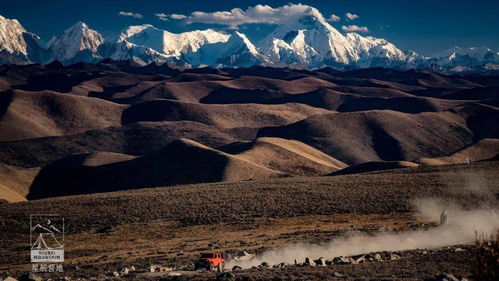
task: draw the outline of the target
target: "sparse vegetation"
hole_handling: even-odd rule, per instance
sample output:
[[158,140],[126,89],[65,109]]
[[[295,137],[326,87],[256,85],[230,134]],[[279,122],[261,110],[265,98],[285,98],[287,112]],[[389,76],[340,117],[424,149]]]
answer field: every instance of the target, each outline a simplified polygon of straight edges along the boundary
[[478,237],[474,248],[476,261],[475,260],[474,276],[476,280],[485,281],[494,281],[499,279],[499,229],[494,236],[490,237],[483,237],[483,235]]

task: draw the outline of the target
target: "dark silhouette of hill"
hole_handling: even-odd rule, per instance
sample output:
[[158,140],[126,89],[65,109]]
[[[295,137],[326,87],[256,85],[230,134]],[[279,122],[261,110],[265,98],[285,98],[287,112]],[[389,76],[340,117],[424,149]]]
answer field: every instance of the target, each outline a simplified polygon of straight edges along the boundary
[[202,145],[187,139],[181,139],[173,142],[162,149],[146,156],[128,160],[123,156],[116,162],[110,162],[100,165],[84,165],[79,161],[75,161],[74,156],[68,156],[42,169],[35,179],[27,196],[28,199],[36,199],[50,197],[111,191],[191,183],[231,181],[249,180],[280,176],[279,172],[266,168],[243,159]]

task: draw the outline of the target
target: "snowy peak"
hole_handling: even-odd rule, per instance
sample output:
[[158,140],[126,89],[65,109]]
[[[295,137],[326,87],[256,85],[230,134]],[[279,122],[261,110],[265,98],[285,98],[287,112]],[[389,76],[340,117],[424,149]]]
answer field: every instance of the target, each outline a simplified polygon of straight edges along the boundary
[[186,59],[194,66],[203,66],[207,65],[215,67],[227,66],[230,67],[248,67],[254,65],[259,65],[268,61],[264,56],[260,54],[258,50],[244,34],[236,31],[229,38],[226,42],[222,42],[204,45],[195,52],[190,53],[186,55]]
[[436,70],[448,70],[452,72],[459,72],[470,71],[474,69],[494,70],[499,69],[499,53],[495,53],[486,47],[476,47],[464,48],[457,46],[451,48],[436,54],[433,58],[429,58],[427,61],[436,66]]
[[124,29],[116,41],[105,41],[101,35],[83,22],[78,22],[48,42],[46,46],[42,46],[38,36],[27,31],[17,20],[0,17],[0,63],[46,63],[57,60],[67,65],[78,62],[90,62],[94,63],[106,58],[117,60],[132,60],[142,65],[167,62],[186,67],[192,66],[233,67],[248,67],[254,65],[266,65],[282,67],[309,68],[334,67],[338,69],[370,67],[384,67],[402,69],[415,68],[454,72],[474,70],[499,70],[499,54],[485,47],[464,48],[456,46],[435,55],[437,57],[424,57],[412,51],[403,52],[387,40],[353,33],[343,33],[334,28],[316,8],[308,7],[298,14],[292,13],[263,39],[255,44],[244,34],[236,31],[231,34],[210,29],[193,31],[175,34],[148,24],[133,26]]
[[469,56],[476,59],[484,59],[487,54],[492,53],[491,49],[488,48],[483,46],[481,47],[473,47],[465,48],[457,46],[453,46],[453,47],[438,53],[433,56],[434,57],[438,58],[447,57],[452,59],[459,55],[460,56]]
[[8,19],[0,16],[0,63],[27,63],[40,61],[43,55],[43,50],[40,45],[40,38],[36,35],[27,31],[20,23],[20,22],[14,19]]
[[484,61],[489,62],[498,62],[497,59],[498,54],[494,54],[490,48],[484,47],[473,47],[465,48],[457,46],[448,49],[444,51],[438,53],[433,56],[436,58],[440,58],[440,61],[448,63],[452,61],[474,60],[478,62]]
[[364,37],[356,33],[347,33],[345,36],[329,24],[318,10],[314,8],[310,8],[301,15],[289,18],[289,20],[281,25],[263,40],[260,45],[263,53],[270,58],[282,65],[293,65],[311,68],[316,68],[326,66],[352,65],[365,67],[381,61],[404,60],[405,56],[403,52],[390,43],[383,39],[379,39],[371,37]]
[[140,46],[144,46],[152,49],[158,52],[164,52],[164,34],[166,31],[161,30],[151,25],[145,24],[146,25],[131,26],[124,30],[119,37],[118,42],[125,42]]
[[106,40],[96,31],[89,28],[84,22],[78,22],[67,29],[61,34],[48,42],[47,46],[54,59],[64,62],[73,60],[77,57],[83,56],[86,59],[91,61],[99,59],[98,49]]
[[13,53],[18,52],[27,55],[27,48],[26,43],[24,40],[24,34],[27,32],[21,24],[17,20],[13,19],[14,20],[3,18],[5,17],[0,16],[0,40],[1,44],[0,46],[0,50],[5,50],[6,52]]
[[197,51],[202,45],[212,43],[225,42],[229,39],[229,35],[209,29],[201,31],[198,30],[184,33],[176,34],[163,30],[157,28],[151,25],[142,25],[140,26],[131,26],[123,31],[119,38],[120,42],[126,41],[135,45],[151,48],[153,50],[168,56],[173,56],[178,57],[185,53]]
[[249,52],[252,54],[257,55],[258,53],[257,49],[245,35],[241,33],[236,31],[233,35],[230,36],[229,40],[228,40],[225,48],[226,48],[225,52],[233,53],[242,52]]

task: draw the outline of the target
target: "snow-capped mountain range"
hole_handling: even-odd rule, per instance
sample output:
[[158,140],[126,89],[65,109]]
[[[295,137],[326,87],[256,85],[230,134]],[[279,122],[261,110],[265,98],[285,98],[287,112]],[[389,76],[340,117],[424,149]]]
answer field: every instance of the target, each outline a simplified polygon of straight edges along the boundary
[[170,62],[185,67],[248,67],[254,65],[306,68],[334,67],[339,69],[368,67],[415,68],[427,68],[444,71],[499,70],[499,54],[485,47],[473,48],[454,47],[430,57],[426,57],[411,51],[402,51],[386,40],[353,33],[342,33],[330,25],[317,9],[311,7],[304,13],[291,17],[259,42],[251,42],[245,34],[236,31],[231,34],[210,29],[193,31],[176,34],[148,25],[130,26],[123,31],[116,41],[108,41],[100,34],[80,21],[43,45],[37,35],[26,30],[17,20],[0,17],[0,63],[48,63],[55,60],[68,64],[79,62],[97,62],[106,58],[117,60],[133,60],[141,64]]

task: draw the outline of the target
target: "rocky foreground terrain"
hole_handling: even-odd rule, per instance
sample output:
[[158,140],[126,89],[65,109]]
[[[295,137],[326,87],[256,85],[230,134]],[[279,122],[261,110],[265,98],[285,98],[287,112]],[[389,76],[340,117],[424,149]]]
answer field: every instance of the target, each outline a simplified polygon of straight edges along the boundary
[[[31,213],[61,213],[67,222],[65,252],[64,273],[37,273],[44,278],[64,277],[90,279],[171,280],[215,280],[220,273],[193,271],[193,262],[204,252],[221,252],[237,256],[239,252],[246,251],[252,255],[261,256],[267,251],[301,243],[308,245],[323,245],[339,239],[347,239],[351,234],[362,233],[369,238],[363,242],[352,243],[340,241],[338,245],[359,246],[377,240],[381,234],[403,234],[424,231],[404,240],[430,235],[432,241],[449,235],[438,231],[440,211],[456,205],[468,210],[497,207],[498,181],[498,162],[490,161],[466,165],[415,167],[387,171],[325,177],[297,178],[244,182],[187,185],[97,194],[61,197],[0,205],[1,225],[5,226],[0,271],[15,277],[30,271],[27,222]],[[278,262],[259,260],[256,268],[246,267],[231,272],[233,263],[226,266],[234,280],[429,280],[445,273],[474,280],[476,255],[473,246],[475,236],[472,223],[459,224],[458,232],[468,233],[466,241],[445,239],[436,246],[404,251],[392,247],[399,239],[386,244],[377,251],[348,249],[353,254],[345,254],[345,250],[334,248],[308,257],[311,261],[324,257],[326,266],[311,266],[302,253],[308,246],[285,257],[290,261],[283,265]],[[435,212],[429,207],[418,207],[418,200],[438,197],[439,204]],[[459,222],[466,217],[450,212],[449,222]],[[470,188],[477,178],[479,174],[481,189]]]

